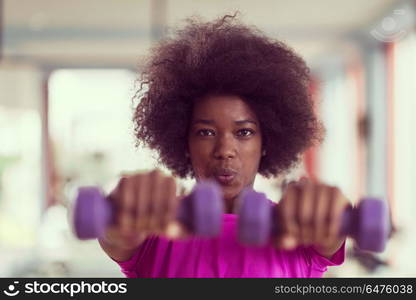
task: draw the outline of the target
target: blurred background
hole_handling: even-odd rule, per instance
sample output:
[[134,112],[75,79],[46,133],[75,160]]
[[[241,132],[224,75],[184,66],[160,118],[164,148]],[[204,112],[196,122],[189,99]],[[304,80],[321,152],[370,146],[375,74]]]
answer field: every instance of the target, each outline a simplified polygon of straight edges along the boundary
[[[239,11],[242,22],[254,25],[270,36],[286,42],[306,60],[312,71],[316,110],[326,127],[327,135],[322,146],[307,151],[301,164],[286,177],[267,180],[258,175],[255,185],[271,198],[278,199],[282,181],[307,175],[337,186],[355,203],[364,195],[378,196],[390,206],[393,231],[385,252],[378,253],[360,252],[349,239],[347,246],[347,260],[341,267],[330,267],[325,277],[389,277],[416,276],[416,234],[416,185],[412,181],[416,179],[416,118],[411,117],[416,111],[416,40],[415,23],[416,1],[388,0],[347,1],[335,0],[204,1],[188,0],[87,0],[60,1],[54,0],[0,0],[0,277],[123,277],[117,265],[106,256],[95,240],[79,241],[73,237],[67,216],[78,187],[84,185],[100,185],[107,191],[113,188],[121,173],[152,169],[157,166],[154,152],[134,147],[131,100],[143,60],[153,44],[168,34],[173,26],[182,26],[185,18],[196,14],[208,20]],[[178,181],[178,185],[190,188],[194,182]]]

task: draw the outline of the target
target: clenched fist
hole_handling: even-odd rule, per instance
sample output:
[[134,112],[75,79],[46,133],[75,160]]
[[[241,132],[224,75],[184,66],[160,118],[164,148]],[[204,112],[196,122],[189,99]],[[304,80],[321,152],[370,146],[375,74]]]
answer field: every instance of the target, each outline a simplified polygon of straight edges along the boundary
[[299,245],[312,245],[321,254],[328,257],[332,256],[345,240],[345,238],[339,235],[342,219],[342,214],[345,209],[351,205],[348,199],[342,194],[340,190],[336,187],[314,182],[304,178],[299,181],[289,183],[278,206],[278,223],[281,231],[275,239],[275,243],[278,248],[291,249]]
[[[151,234],[162,235],[173,238],[186,236],[186,230],[180,223],[176,221],[176,215],[181,197],[177,196],[175,179],[170,176],[165,176],[157,169],[148,173],[140,173],[128,176],[123,176],[119,181],[116,187],[110,194],[108,198],[112,205],[114,219],[111,225],[106,231],[104,236],[100,241],[101,246],[106,248],[119,249],[127,254],[129,251],[133,251],[141,243]],[[117,254],[115,258],[121,259]],[[120,255],[124,258],[127,255]]]

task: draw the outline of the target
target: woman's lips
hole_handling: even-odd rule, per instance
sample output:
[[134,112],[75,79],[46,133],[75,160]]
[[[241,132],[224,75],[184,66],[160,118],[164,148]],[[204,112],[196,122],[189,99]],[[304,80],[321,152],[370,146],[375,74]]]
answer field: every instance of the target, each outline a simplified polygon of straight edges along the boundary
[[213,175],[216,181],[222,185],[231,185],[235,179],[238,173],[237,172],[237,171],[229,167],[224,167],[218,167],[215,169],[214,170]]
[[215,177],[216,181],[223,185],[228,185],[232,184],[236,176],[236,174],[216,174]]
[[234,179],[235,176],[233,175],[220,175],[216,176],[217,181],[222,184],[225,185],[227,185],[231,184]]

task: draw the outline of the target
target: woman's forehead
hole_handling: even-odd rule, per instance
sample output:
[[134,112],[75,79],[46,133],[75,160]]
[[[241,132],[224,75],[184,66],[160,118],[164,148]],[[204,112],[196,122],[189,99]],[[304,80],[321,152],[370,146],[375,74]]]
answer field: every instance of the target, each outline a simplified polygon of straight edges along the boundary
[[232,121],[241,124],[245,122],[250,122],[259,123],[254,112],[244,100],[237,96],[231,95],[222,95],[220,96],[209,96],[202,98],[195,102],[193,113],[193,122],[203,123],[216,122],[223,120]]

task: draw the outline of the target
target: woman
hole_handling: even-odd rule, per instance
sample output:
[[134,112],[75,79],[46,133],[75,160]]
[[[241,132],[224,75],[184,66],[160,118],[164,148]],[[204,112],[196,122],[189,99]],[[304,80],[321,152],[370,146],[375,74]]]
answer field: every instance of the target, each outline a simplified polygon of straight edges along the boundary
[[[282,175],[297,163],[305,150],[321,140],[323,129],[313,112],[313,105],[308,91],[309,70],[302,59],[283,43],[269,38],[256,29],[240,24],[234,16],[226,16],[221,19],[206,23],[191,18],[186,27],[156,46],[143,72],[142,85],[136,96],[140,101],[135,110],[134,118],[137,141],[157,151],[161,163],[171,170],[173,175],[182,178],[191,177],[197,180],[213,179],[221,186],[225,204],[224,226],[220,236],[213,239],[204,239],[190,235],[182,225],[174,220],[181,197],[177,197],[174,177],[166,176],[157,170],[147,173],[123,177],[110,197],[116,211],[115,223],[99,241],[102,248],[120,267],[127,277],[321,277],[329,265],[339,265],[344,261],[345,238],[338,235],[341,213],[350,203],[337,188],[305,180],[289,184],[278,206],[281,233],[273,239],[273,243],[264,248],[244,247],[235,238],[236,215],[232,213],[238,196],[245,187],[252,187],[257,173],[267,178]],[[143,85],[148,87],[143,93]]]

